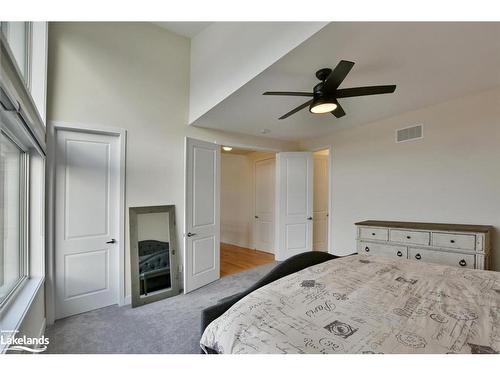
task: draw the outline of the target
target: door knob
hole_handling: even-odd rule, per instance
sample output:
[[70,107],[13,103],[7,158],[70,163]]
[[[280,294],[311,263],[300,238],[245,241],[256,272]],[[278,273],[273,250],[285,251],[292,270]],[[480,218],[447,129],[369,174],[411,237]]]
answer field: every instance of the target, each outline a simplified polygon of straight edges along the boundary
[[253,216],[256,218],[254,219],[258,219],[260,217],[258,216]]
[[111,239],[111,240],[106,242],[106,244],[112,244],[116,243],[116,240],[115,239]]
[[197,234],[195,233],[188,232],[187,235],[187,237],[191,237]]
[[313,218],[312,217],[308,217],[307,220],[313,220]]

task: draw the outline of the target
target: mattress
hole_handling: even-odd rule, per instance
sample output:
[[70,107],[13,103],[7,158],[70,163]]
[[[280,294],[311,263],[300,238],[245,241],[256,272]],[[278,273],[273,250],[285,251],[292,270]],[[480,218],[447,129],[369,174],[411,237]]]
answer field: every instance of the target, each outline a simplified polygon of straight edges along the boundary
[[239,301],[206,328],[199,343],[203,349],[209,348],[219,353],[446,353],[498,353],[500,349],[500,273],[451,267],[408,260],[400,260],[364,255],[356,255],[321,263],[285,277],[256,290]]

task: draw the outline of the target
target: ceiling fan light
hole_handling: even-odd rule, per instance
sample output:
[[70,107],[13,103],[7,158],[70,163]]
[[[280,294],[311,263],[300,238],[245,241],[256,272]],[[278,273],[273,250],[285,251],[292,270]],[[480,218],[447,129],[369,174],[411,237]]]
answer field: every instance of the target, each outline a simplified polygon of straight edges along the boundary
[[313,103],[310,108],[310,113],[321,114],[328,113],[333,111],[337,108],[337,104],[335,103],[328,102],[324,102],[322,103]]

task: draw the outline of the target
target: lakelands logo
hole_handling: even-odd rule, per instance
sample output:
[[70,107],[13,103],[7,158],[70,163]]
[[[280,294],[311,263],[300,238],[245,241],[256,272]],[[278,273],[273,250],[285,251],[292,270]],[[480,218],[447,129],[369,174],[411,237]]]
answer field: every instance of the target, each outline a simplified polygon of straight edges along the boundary
[[49,338],[43,335],[37,338],[28,337],[25,335],[19,337],[15,337],[18,331],[6,331],[2,330],[0,333],[0,346],[7,346],[6,351],[16,351],[23,352],[40,353],[45,351],[49,343]]

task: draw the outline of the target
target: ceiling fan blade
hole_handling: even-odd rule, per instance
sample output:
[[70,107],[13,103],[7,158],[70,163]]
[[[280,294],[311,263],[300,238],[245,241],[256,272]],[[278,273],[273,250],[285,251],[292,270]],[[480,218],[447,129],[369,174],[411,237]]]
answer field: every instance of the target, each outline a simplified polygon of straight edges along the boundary
[[311,93],[305,92],[287,92],[281,91],[271,92],[267,91],[269,92],[264,92],[263,95],[270,95],[289,96],[302,96],[311,97],[315,94]]
[[352,88],[338,89],[335,94],[335,97],[340,98],[352,97],[361,96],[372,95],[393,93],[396,89],[396,85],[384,85],[380,86],[376,86],[358,87]]
[[279,120],[285,119],[286,118],[301,110],[305,108],[311,104],[313,100],[310,100],[297,107],[280,117]]
[[327,93],[330,93],[336,90],[346,77],[354,65],[354,62],[343,60],[341,60],[335,68],[326,79],[324,84],[323,91]]
[[335,101],[336,105],[337,103],[337,107],[334,111],[330,112],[337,118],[339,118],[345,116],[346,114],[342,107],[338,101]]

